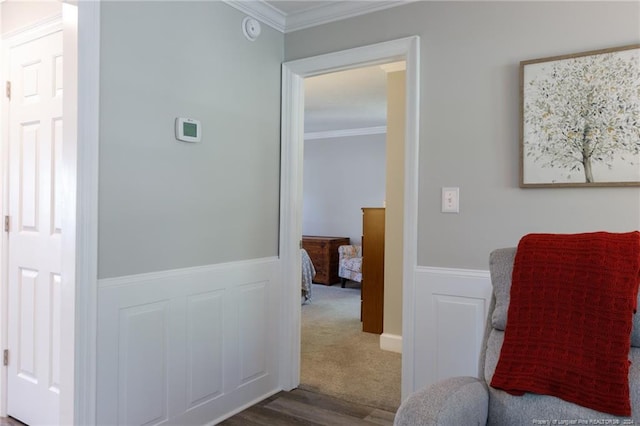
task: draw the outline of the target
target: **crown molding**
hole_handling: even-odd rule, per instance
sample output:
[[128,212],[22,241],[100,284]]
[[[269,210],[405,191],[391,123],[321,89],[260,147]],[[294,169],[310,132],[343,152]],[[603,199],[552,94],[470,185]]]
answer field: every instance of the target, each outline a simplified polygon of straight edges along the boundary
[[311,140],[335,138],[345,137],[360,136],[380,134],[385,134],[387,130],[387,126],[374,126],[374,127],[346,129],[323,131],[315,132],[306,132],[304,135],[304,140]]
[[269,26],[281,32],[286,32],[286,16],[278,10],[263,0],[253,0],[249,1],[245,0],[223,0],[226,4],[239,10]]
[[327,5],[293,14],[286,16],[285,34],[291,32],[341,20],[374,12],[406,4],[418,0],[382,0],[380,1],[345,1],[332,3]]
[[369,1],[344,1],[336,2],[288,15],[283,13],[264,0],[222,0],[227,4],[239,10],[273,28],[283,33],[287,33],[323,24],[341,20],[390,8],[413,2],[419,0],[391,0]]

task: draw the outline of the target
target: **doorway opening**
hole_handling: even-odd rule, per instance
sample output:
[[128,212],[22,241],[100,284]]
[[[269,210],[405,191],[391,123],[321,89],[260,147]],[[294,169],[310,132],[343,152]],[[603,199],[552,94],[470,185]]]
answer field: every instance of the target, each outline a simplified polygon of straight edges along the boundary
[[[404,104],[396,92],[404,96],[404,80],[397,80],[396,73],[404,74],[404,63],[390,69],[387,64],[370,66],[305,78],[305,116],[302,231],[303,248],[308,252],[317,273],[311,299],[301,307],[301,379],[300,388],[395,412],[400,402],[401,354],[381,350],[380,336],[383,331],[383,319],[389,323],[388,330],[397,324],[396,334],[400,335],[400,307],[393,309],[393,295],[400,287],[401,277],[389,276],[393,271],[402,269],[402,249],[385,254],[386,241],[393,241],[395,236],[385,232],[385,210],[387,222],[396,217],[400,222],[398,227],[401,238],[401,199],[387,193],[395,187],[390,178],[403,175],[402,158],[403,148],[402,127],[394,124],[400,120],[403,124]],[[387,315],[384,319],[384,292],[391,294]],[[363,268],[362,253],[367,253]],[[386,199],[394,200],[397,204],[391,205]],[[387,127],[388,115],[393,124]],[[386,228],[394,230],[395,222]],[[362,270],[367,269],[366,280]]]
[[410,37],[397,40],[289,62],[283,64],[282,145],[281,223],[280,252],[283,276],[282,347],[285,348],[281,357],[281,385],[283,389],[292,389],[300,384],[300,332],[301,328],[300,278],[301,274],[300,247],[302,232],[302,202],[304,110],[304,78],[339,71],[400,61],[406,61],[405,109],[406,115],[404,127],[403,225],[402,260],[402,335],[401,339],[402,355],[402,396],[408,395],[413,387],[413,326],[413,274],[416,266],[417,236],[418,101],[419,97],[418,71],[419,65],[419,37]]

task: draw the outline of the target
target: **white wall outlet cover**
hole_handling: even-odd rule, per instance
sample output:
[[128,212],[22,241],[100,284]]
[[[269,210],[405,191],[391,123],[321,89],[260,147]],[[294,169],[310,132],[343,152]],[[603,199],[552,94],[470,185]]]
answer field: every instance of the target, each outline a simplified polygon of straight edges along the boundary
[[459,213],[459,187],[450,187],[446,188],[442,187],[442,213]]
[[243,19],[242,26],[243,32],[246,38],[251,41],[255,41],[259,36],[261,32],[261,27],[260,23],[255,19],[250,17],[246,17]]

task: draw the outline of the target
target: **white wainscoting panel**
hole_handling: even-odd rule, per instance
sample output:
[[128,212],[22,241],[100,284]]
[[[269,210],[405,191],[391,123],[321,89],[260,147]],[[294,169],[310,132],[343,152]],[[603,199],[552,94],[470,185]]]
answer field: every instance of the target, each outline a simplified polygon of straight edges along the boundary
[[167,355],[169,351],[167,333],[169,299],[157,302],[119,309],[118,358],[118,424],[129,425],[158,424],[167,420],[168,385],[167,380]]
[[278,391],[278,365],[277,354],[279,302],[279,260],[275,258],[246,261],[100,280],[98,292],[98,320],[97,423],[116,425],[197,425],[212,424],[245,406]]
[[266,283],[262,283],[252,284],[241,286],[240,291],[240,298],[244,303],[240,303],[240,309],[238,335],[238,341],[240,349],[240,377],[242,385],[246,384],[267,374],[266,365],[268,321],[266,301]]
[[187,319],[188,323],[187,334],[187,404],[190,409],[207,402],[223,394],[223,346],[219,343],[223,341],[223,312],[224,290],[219,290],[187,297]]
[[477,376],[481,346],[484,334],[485,323],[490,303],[492,290],[488,271],[454,269],[427,267],[416,268],[414,347],[414,391],[443,379],[456,376]]

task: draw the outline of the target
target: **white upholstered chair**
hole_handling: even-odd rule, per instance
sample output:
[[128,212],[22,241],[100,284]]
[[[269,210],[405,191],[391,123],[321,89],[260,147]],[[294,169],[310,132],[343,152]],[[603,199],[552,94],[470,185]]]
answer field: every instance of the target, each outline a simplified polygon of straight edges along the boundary
[[339,257],[339,267],[338,274],[341,279],[341,285],[343,289],[345,286],[346,280],[350,280],[358,282],[362,282],[362,245],[344,245],[338,247]]

